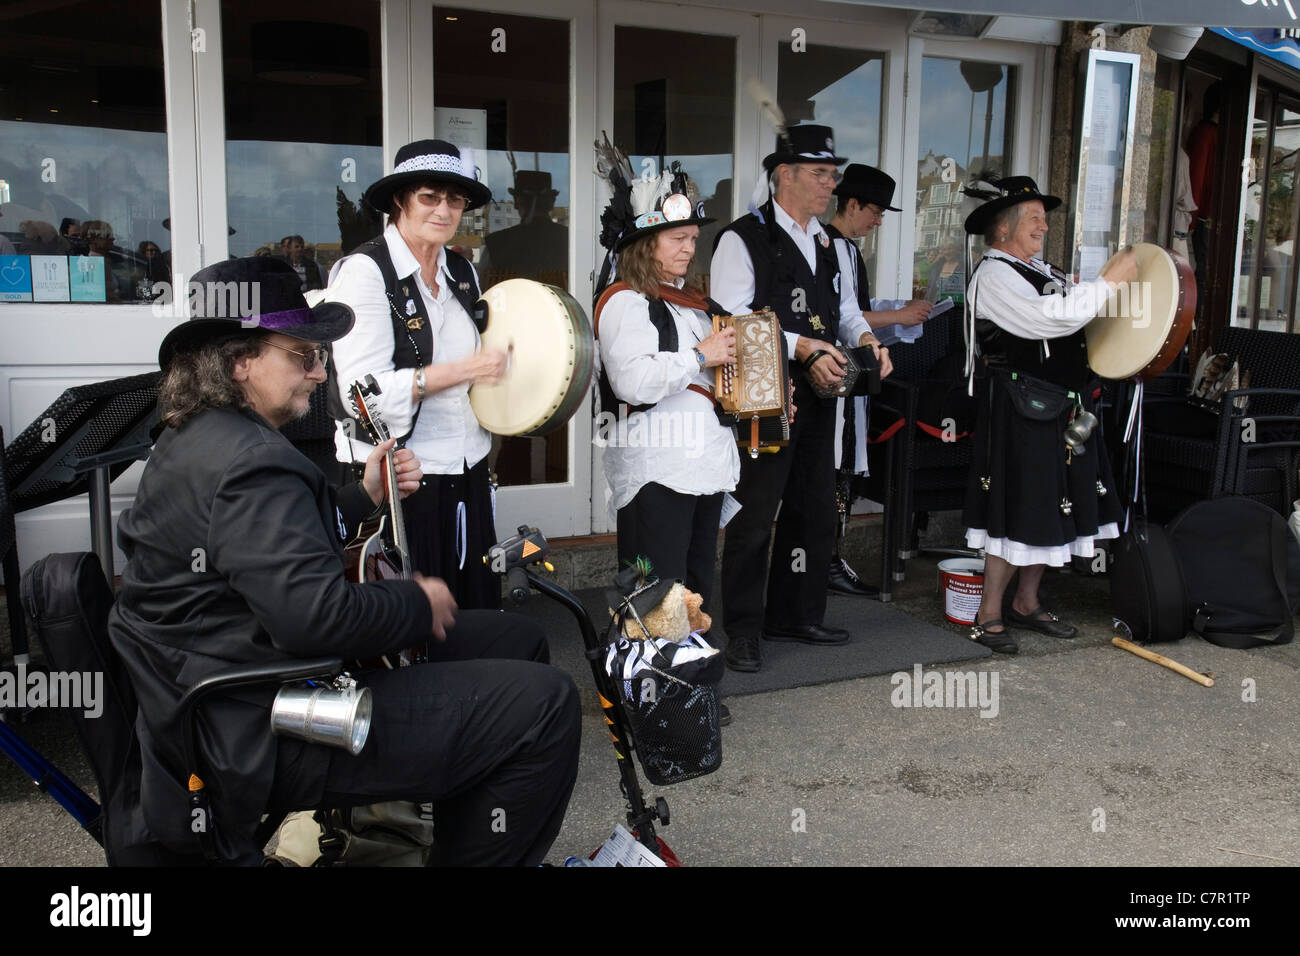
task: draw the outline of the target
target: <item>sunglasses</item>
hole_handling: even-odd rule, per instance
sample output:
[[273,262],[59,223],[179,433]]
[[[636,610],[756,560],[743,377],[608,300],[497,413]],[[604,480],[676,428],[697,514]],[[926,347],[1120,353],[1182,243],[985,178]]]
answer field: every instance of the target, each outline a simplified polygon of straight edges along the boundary
[[325,364],[328,359],[329,353],[325,347],[316,347],[306,352],[293,349],[268,341],[264,341],[265,344],[302,357],[302,367],[304,372],[309,374],[315,370],[317,366]]

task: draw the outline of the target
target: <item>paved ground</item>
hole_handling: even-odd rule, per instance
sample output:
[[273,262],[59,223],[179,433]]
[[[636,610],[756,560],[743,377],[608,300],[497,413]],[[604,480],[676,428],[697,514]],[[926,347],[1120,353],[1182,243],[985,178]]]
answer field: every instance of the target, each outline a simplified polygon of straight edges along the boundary
[[[997,715],[983,719],[975,708],[900,708],[890,703],[896,685],[889,675],[731,699],[735,723],[724,732],[724,764],[715,775],[650,791],[670,800],[673,823],[661,833],[687,865],[1183,865],[1264,867],[1300,864],[1300,686],[1300,644],[1254,651],[1227,651],[1192,637],[1159,650],[1199,671],[1213,671],[1217,683],[1210,689],[1111,647],[1106,581],[1075,575],[1051,575],[1048,580],[1061,615],[1086,626],[1082,637],[1068,642],[1026,634],[1021,655],[950,667],[998,678]],[[97,848],[50,799],[34,792],[7,761],[0,760],[0,865],[97,865],[103,860]],[[553,859],[593,849],[623,817],[613,754],[598,716],[588,674],[577,676],[587,703],[580,777]],[[899,591],[899,608],[931,622],[942,623],[932,563],[917,560]],[[28,727],[38,744],[53,749],[61,765],[84,780],[84,764],[47,717]]]

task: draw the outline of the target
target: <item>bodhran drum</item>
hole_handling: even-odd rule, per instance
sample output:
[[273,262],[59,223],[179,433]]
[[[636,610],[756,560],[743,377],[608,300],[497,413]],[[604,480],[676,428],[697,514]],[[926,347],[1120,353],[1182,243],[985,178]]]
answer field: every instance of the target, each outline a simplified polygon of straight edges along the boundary
[[470,403],[479,422],[487,431],[504,436],[543,436],[565,425],[588,395],[593,374],[595,349],[591,325],[581,306],[562,288],[518,277],[498,283],[487,290],[477,304],[479,309],[486,307],[486,323],[481,334],[482,348],[502,350],[507,356],[506,372],[498,383],[475,383],[469,390]]
[[1138,267],[1138,279],[1131,285],[1114,289],[1105,307],[1086,327],[1089,365],[1097,375],[1108,379],[1145,381],[1155,378],[1169,366],[1181,350],[1190,331],[1196,308],[1197,288],[1193,271],[1185,258],[1151,243],[1139,243],[1133,247]]

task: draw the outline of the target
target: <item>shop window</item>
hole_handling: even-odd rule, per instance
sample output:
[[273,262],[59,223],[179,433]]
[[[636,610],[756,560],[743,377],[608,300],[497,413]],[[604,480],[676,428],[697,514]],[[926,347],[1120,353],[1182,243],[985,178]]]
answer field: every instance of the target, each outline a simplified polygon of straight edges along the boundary
[[154,298],[154,284],[169,279],[168,178],[160,4],[155,0],[129,0],[111,4],[84,2],[28,5],[5,14],[0,32],[0,302],[140,302]]
[[[918,235],[926,225],[947,222],[943,229],[917,244],[913,272],[913,295],[934,300],[950,297],[960,300],[964,292],[965,279],[962,248],[965,241],[960,190],[974,179],[993,179],[1025,172],[1006,168],[1007,157],[1011,156],[1015,106],[1016,66],[980,61],[925,57],[922,63],[916,218]],[[951,202],[957,207],[936,219],[937,207],[946,207]],[[983,245],[977,240],[977,256]]]
[[[805,50],[798,51],[787,41],[778,44],[778,99],[789,125],[804,121],[832,127],[835,133],[836,152],[851,162],[879,167],[883,116],[882,85],[884,53],[809,43]],[[877,229],[856,240],[864,258],[870,286],[876,288],[876,267]],[[771,133],[764,129],[765,149],[770,149]],[[897,180],[902,180],[898,170],[884,170]],[[826,217],[827,222],[835,210],[833,204]]]
[[380,217],[362,204],[361,193],[383,173],[379,3],[342,0],[289,0],[272,5],[254,0],[227,0],[221,4],[226,135],[228,243],[231,256],[269,255],[284,258],[298,271],[304,292],[323,287],[333,262],[382,230]]
[[[707,214],[716,221],[702,228],[688,280],[706,286],[715,235],[730,222],[733,199],[734,127],[736,54],[734,37],[694,34],[622,25],[615,27],[615,88],[614,143],[629,156],[634,172],[646,169],[660,170],[678,160],[697,186]],[[740,186],[743,195],[747,196],[752,183]]]

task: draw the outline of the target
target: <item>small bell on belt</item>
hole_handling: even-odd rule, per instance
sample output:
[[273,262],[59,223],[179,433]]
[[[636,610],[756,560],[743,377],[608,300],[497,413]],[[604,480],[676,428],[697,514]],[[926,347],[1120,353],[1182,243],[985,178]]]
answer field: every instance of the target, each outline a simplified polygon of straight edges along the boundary
[[981,476],[979,480],[982,491],[986,492],[990,490],[991,482],[991,476]]
[[1099,479],[1096,483],[1097,496],[1101,497],[1105,496],[1109,491]]
[[1072,514],[1072,503],[1068,497],[1066,497],[1061,499],[1060,509],[1063,514],[1068,516]]

